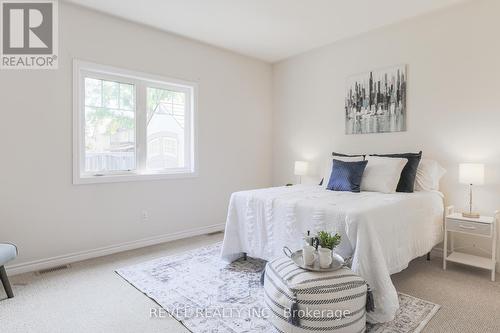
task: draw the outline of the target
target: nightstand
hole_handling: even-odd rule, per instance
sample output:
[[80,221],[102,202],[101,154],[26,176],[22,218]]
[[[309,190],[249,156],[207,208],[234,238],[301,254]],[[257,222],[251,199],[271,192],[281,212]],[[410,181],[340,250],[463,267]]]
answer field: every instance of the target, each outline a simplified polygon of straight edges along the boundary
[[[492,217],[482,216],[478,218],[469,218],[463,217],[461,213],[455,213],[453,207],[449,207],[446,213],[445,222],[443,254],[443,268],[445,271],[447,262],[453,262],[490,270],[491,270],[491,280],[495,282],[496,256],[496,247],[497,239],[496,222],[498,218],[498,212]],[[492,243],[492,252],[489,258],[464,253],[454,250],[453,233],[467,234],[490,239]],[[448,241],[450,241],[450,253],[448,253]]]

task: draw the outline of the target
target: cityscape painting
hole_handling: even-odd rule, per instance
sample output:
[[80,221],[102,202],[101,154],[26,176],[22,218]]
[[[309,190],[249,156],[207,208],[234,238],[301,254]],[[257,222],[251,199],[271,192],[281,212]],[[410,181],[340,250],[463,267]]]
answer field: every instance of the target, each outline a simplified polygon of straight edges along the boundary
[[347,85],[345,102],[346,126],[346,134],[358,134],[406,131],[406,91],[407,85],[406,64],[394,67],[378,70],[371,71],[367,73],[350,77],[347,81]]

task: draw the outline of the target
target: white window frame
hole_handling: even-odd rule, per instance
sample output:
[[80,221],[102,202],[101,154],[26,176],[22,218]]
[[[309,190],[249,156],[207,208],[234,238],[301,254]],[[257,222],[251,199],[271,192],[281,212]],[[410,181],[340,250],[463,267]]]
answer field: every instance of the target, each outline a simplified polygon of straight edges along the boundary
[[[135,181],[189,178],[198,176],[197,155],[197,125],[196,119],[198,87],[197,83],[127,70],[110,66],[97,64],[74,59],[73,64],[73,184],[105,183]],[[114,171],[98,174],[85,173],[85,88],[84,81],[86,77],[132,84],[134,85],[135,101],[135,144],[136,170],[122,171]],[[177,91],[182,91],[186,93],[186,105],[185,128],[186,134],[185,155],[186,167],[182,168],[161,170],[146,170],[147,140],[147,130],[146,123],[147,119],[146,100],[146,87],[159,88]]]

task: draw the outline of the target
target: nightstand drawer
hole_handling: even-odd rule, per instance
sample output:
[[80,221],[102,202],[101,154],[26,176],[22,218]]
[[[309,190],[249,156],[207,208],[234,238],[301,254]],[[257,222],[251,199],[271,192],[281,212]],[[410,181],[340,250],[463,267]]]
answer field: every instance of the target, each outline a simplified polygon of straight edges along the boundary
[[491,228],[491,224],[472,222],[458,220],[452,219],[447,219],[446,224],[447,222],[447,230],[450,231],[462,232],[467,233],[480,235],[487,236],[492,236]]

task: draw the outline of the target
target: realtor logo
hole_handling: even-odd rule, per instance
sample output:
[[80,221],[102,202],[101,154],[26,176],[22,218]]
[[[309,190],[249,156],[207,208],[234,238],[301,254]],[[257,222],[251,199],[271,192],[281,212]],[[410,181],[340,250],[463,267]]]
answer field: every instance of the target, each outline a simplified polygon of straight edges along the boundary
[[57,0],[34,0],[30,1],[8,0],[0,0],[1,22],[1,57],[0,68],[5,69],[57,69],[57,32],[58,28],[57,21]]

